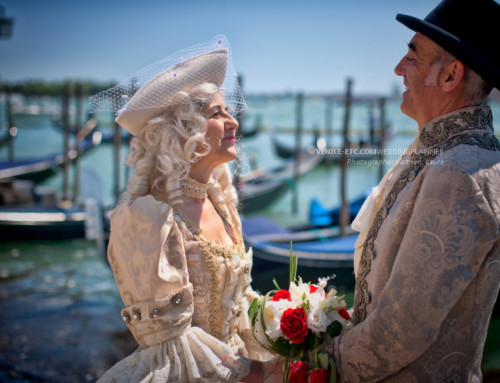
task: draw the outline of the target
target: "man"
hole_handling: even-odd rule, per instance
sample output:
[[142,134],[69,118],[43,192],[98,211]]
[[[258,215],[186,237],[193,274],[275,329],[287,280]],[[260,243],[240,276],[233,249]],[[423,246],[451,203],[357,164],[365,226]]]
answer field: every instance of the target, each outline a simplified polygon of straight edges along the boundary
[[500,6],[493,0],[444,0],[423,20],[399,14],[396,19],[416,32],[410,43],[408,52],[395,69],[395,73],[403,77],[406,89],[400,109],[418,122],[419,134],[399,162],[394,165],[369,198],[352,226],[361,232],[356,249],[356,286],[352,329],[328,342],[324,348],[335,360],[339,377],[344,382],[481,382],[480,364],[488,325],[500,284],[500,144],[494,135],[490,108],[482,104],[494,86],[500,89],[500,52],[498,48]]

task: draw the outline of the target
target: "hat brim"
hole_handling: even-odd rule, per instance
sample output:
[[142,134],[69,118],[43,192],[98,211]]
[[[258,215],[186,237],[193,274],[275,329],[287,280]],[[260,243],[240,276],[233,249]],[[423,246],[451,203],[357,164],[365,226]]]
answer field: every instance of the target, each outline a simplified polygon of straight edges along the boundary
[[483,55],[467,43],[452,34],[433,24],[409,15],[397,14],[396,19],[404,25],[416,32],[420,32],[440,46],[484,78],[490,84],[500,89],[500,71]]
[[224,82],[228,64],[228,49],[219,49],[199,55],[186,60],[181,63],[170,68],[155,77],[136,92],[119,113],[115,120],[119,125],[132,134],[137,136],[148,121],[153,118],[161,114],[172,102],[173,98],[176,93],[181,91],[188,92],[197,86],[203,83],[210,83],[214,84],[220,88]]

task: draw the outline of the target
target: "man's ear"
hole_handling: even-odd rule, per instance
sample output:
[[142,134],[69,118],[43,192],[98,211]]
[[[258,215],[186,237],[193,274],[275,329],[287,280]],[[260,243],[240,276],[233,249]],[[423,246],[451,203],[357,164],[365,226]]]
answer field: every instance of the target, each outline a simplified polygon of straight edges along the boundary
[[464,65],[460,60],[455,60],[444,67],[441,74],[440,79],[441,88],[447,92],[451,91],[457,88],[457,87],[462,81],[465,77],[466,70]]

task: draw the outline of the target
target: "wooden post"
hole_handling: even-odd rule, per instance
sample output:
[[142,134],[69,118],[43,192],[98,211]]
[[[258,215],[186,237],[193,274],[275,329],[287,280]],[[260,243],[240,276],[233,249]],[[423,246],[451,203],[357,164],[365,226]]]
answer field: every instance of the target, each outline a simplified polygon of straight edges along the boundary
[[8,140],[8,151],[9,161],[14,161],[14,138],[17,134],[17,129],[14,125],[13,118],[11,100],[11,92],[10,87],[5,87],[6,101],[6,108],[8,127],[8,131],[9,135]]
[[325,113],[326,141],[325,139],[327,149],[332,147],[333,145],[333,96],[326,96],[325,103],[326,103],[325,108]]
[[[325,143],[327,154],[329,149],[333,148],[333,140],[334,136],[333,129],[333,96],[327,96],[325,100],[326,104],[325,107],[325,123],[326,131],[325,138],[326,136]],[[333,155],[325,154],[324,158],[324,162],[330,166],[333,162]]]
[[[76,142],[75,144],[76,156],[74,160],[74,173],[73,192],[72,201],[75,202],[80,192],[80,166],[81,144],[82,140],[79,139],[77,134],[76,137]],[[81,122],[81,118],[83,98],[83,92],[81,84],[77,84],[75,88],[76,103],[76,109],[75,124],[72,130],[76,132],[80,130],[82,126]]]
[[64,130],[64,138],[63,151],[64,155],[63,174],[63,201],[69,201],[69,167],[70,163],[69,154],[69,138],[70,132],[69,109],[69,105],[71,86],[70,82],[66,82],[64,86],[63,92],[62,107],[62,119]]
[[383,151],[385,147],[386,133],[386,107],[385,109],[386,102],[386,98],[379,98],[380,118],[380,135],[378,155],[379,164],[379,180],[381,180],[385,174],[384,159],[384,155]]
[[295,151],[295,155],[293,185],[292,212],[293,214],[297,214],[298,210],[298,189],[299,173],[299,169],[301,158],[302,142],[303,120],[303,105],[304,97],[302,92],[297,93],[296,106],[296,129],[295,136],[296,140]]
[[349,78],[347,80],[347,88],[345,98],[345,112],[343,130],[343,148],[340,161],[341,171],[341,208],[339,220],[341,235],[345,235],[347,226],[350,220],[350,214],[346,196],[346,172],[348,159],[347,156],[347,150],[350,146],[348,134],[349,128],[352,99],[351,91],[353,80]]

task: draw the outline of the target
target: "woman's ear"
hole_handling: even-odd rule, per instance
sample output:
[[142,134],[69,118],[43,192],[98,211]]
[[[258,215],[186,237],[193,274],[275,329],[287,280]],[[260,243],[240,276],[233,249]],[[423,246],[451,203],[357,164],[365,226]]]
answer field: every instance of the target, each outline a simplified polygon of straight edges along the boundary
[[465,79],[465,75],[466,71],[465,66],[462,62],[458,60],[454,60],[454,61],[444,67],[441,74],[440,79],[441,83],[441,87],[444,91],[448,92],[456,89],[459,84]]

